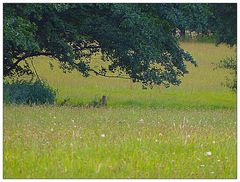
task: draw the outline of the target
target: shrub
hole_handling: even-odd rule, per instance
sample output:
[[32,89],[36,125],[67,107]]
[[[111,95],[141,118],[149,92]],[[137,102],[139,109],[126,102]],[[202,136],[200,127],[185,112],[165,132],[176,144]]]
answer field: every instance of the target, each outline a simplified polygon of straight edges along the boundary
[[48,84],[44,82],[39,80],[35,81],[27,81],[23,80],[21,81],[17,80],[19,81],[13,81],[12,83],[8,82],[4,82],[3,87],[3,99],[5,103],[16,104],[53,104],[56,96],[56,91],[51,88]]
[[232,90],[232,91],[237,92],[237,59],[236,57],[232,58],[233,57],[228,57],[224,59],[220,61],[220,62],[217,66],[220,68],[227,69],[231,71],[232,78],[226,78],[226,83],[224,85]]

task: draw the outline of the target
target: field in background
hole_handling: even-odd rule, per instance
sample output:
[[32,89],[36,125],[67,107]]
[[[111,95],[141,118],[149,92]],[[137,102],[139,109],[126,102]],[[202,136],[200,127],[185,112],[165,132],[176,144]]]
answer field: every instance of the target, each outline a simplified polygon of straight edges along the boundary
[[[38,57],[34,59],[35,66],[40,78],[45,80],[53,87],[58,90],[57,103],[61,103],[64,99],[68,100],[68,104],[73,105],[81,105],[90,103],[96,99],[100,99],[102,95],[107,95],[108,106],[115,107],[130,106],[172,108],[236,108],[236,95],[220,84],[225,82],[225,77],[230,74],[222,69],[213,69],[217,66],[213,64],[218,62],[226,56],[232,56],[236,54],[234,48],[231,49],[223,45],[217,47],[213,44],[205,43],[188,43],[186,42],[181,44],[181,47],[190,52],[197,61],[198,67],[188,64],[189,74],[182,78],[182,84],[179,86],[171,86],[170,88],[160,87],[156,87],[152,89],[143,90],[140,83],[135,84],[131,81],[122,79],[106,78],[93,75],[87,78],[82,77],[78,72],[68,73],[64,74],[59,68],[55,60],[52,60],[46,57]],[[101,64],[101,57],[96,55],[93,59],[95,66]],[[53,70],[50,69],[49,64],[49,60],[54,66]]]
[[[53,87],[58,90],[57,103],[59,104],[65,99],[69,99],[65,106],[22,106],[4,105],[4,178],[236,178],[237,172],[236,155],[236,95],[221,84],[229,73],[224,70],[213,70],[217,62],[226,56],[231,56],[235,54],[235,50],[222,45],[218,47],[212,44],[202,43],[190,43],[184,42],[181,46],[190,52],[197,61],[198,68],[188,64],[189,72],[182,80],[182,84],[178,87],[171,87],[167,89],[163,87],[156,87],[152,89],[143,90],[140,83],[134,84],[128,80],[114,79],[92,76],[84,79],[78,72],[64,74],[59,70],[55,61],[45,57],[39,57],[34,59],[35,66],[40,77],[45,80]],[[96,108],[76,107],[71,106],[87,104],[101,97],[106,94],[108,103],[107,107]],[[48,60],[55,65],[52,71],[49,67]],[[93,61],[100,62],[100,57],[96,56]]]

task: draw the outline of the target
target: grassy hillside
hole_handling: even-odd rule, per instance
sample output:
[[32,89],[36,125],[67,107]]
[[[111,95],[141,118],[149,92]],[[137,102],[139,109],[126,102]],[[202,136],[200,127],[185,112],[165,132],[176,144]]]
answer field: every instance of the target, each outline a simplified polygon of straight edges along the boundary
[[[108,100],[108,106],[114,107],[123,106],[157,107],[180,108],[236,108],[236,95],[220,84],[224,82],[226,75],[230,75],[225,70],[219,69],[213,69],[217,66],[213,65],[226,56],[231,56],[235,54],[234,48],[231,49],[224,45],[221,45],[217,47],[213,44],[207,43],[185,42],[181,43],[181,47],[190,52],[197,61],[198,67],[188,64],[189,74],[182,78],[182,84],[179,86],[174,86],[167,88],[157,86],[153,89],[143,90],[140,83],[135,84],[129,80],[106,78],[93,75],[87,78],[82,77],[78,72],[68,73],[64,74],[58,67],[57,62],[47,57],[38,57],[34,59],[36,69],[41,78],[45,80],[53,87],[58,90],[57,103],[61,103],[65,99],[69,99],[68,104],[80,105],[89,103],[97,99],[100,99],[102,95],[106,95]],[[96,67],[101,64],[101,56],[99,55],[93,57],[93,63]],[[51,62],[54,66],[53,70],[50,69],[49,62]]]

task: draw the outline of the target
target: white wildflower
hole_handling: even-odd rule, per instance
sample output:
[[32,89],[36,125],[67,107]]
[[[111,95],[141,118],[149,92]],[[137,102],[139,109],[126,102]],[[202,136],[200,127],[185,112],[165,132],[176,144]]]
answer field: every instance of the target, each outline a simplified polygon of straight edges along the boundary
[[202,164],[201,166],[200,164],[200,167],[204,167],[206,166]]
[[103,139],[106,135],[105,134],[101,134],[101,136]]
[[214,141],[211,143],[215,144],[217,142]]
[[71,121],[74,123],[75,121],[72,119]]
[[52,117],[55,119],[56,119],[56,116]]
[[211,151],[209,151],[205,153],[205,156],[211,156],[212,155]]
[[139,122],[144,122],[144,120],[142,119],[140,119]]
[[51,131],[53,131],[53,128],[51,128]]
[[220,162],[219,158],[217,161]]

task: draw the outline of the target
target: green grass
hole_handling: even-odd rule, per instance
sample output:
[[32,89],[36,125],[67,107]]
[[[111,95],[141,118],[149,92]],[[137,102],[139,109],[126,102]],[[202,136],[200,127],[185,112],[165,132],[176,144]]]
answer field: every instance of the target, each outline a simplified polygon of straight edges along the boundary
[[[141,89],[141,84],[135,84],[128,80],[112,79],[93,76],[85,79],[76,72],[64,74],[59,70],[55,61],[45,57],[39,57],[34,60],[37,71],[41,78],[46,80],[53,87],[58,90],[57,105],[51,106],[42,106],[4,105],[4,165],[3,170],[4,178],[237,178],[236,153],[236,95],[228,89],[220,85],[230,73],[220,69],[214,70],[214,64],[226,56],[234,55],[235,51],[223,45],[216,47],[212,44],[204,43],[185,42],[180,45],[191,53],[198,63],[196,68],[188,64],[189,74],[182,78],[182,84],[178,87],[165,88],[161,87],[145,90]],[[107,107],[94,108],[90,107],[79,107],[100,98],[103,94],[107,96]],[[100,54],[92,58],[95,66],[100,64]],[[55,66],[52,71],[47,64],[50,60]],[[69,99],[65,106],[58,106],[65,99]],[[211,152],[211,156],[206,156],[206,152]]]
[[[48,106],[37,107],[19,106],[5,106],[4,111],[4,178],[236,178],[236,112],[229,110],[196,110],[192,109],[188,110],[128,108],[95,108],[95,109]],[[209,150],[213,154],[210,156],[204,156]],[[103,133],[106,137],[102,137]]]
[[[190,52],[197,61],[199,67],[195,67],[188,63],[187,67],[190,73],[181,78],[182,82],[181,86],[174,86],[167,88],[157,86],[153,89],[143,90],[140,83],[133,83],[129,80],[117,79],[98,77],[93,75],[87,78],[82,77],[77,71],[65,74],[59,69],[56,61],[45,57],[37,57],[34,61],[36,69],[41,78],[45,80],[54,88],[58,90],[58,93],[56,101],[59,105],[64,99],[69,99],[68,104],[71,105],[84,105],[89,103],[96,99],[100,99],[103,94],[107,96],[108,105],[112,107],[129,106],[171,108],[199,108],[204,109],[213,108],[236,108],[236,94],[232,92],[221,84],[225,82],[226,77],[230,73],[222,69],[214,69],[216,63],[226,56],[232,56],[236,54],[233,48],[231,49],[223,45],[216,47],[214,44],[204,43],[185,42],[180,45],[185,49]],[[95,67],[102,62],[99,54],[91,59]],[[53,70],[50,69],[49,62],[51,62],[54,66]]]

